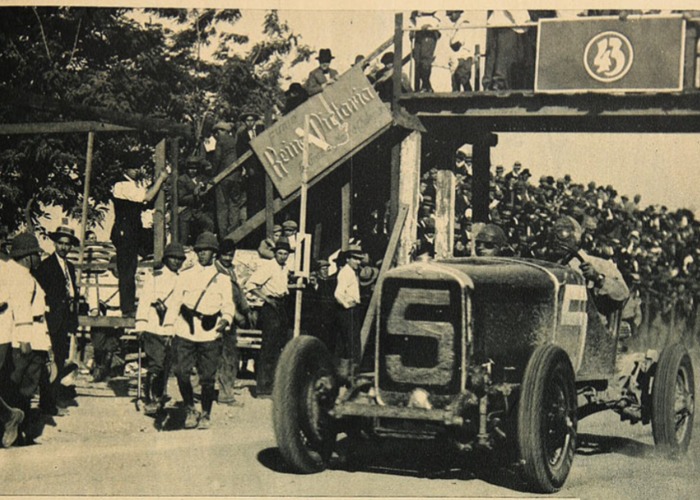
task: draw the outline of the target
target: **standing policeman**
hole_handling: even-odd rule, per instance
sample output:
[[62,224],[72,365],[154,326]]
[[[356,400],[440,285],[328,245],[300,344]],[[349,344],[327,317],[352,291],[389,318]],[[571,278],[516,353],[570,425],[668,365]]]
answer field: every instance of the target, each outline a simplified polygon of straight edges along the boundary
[[146,404],[144,410],[146,415],[154,415],[161,410],[165,402],[163,398],[165,391],[171,357],[171,349],[172,337],[171,333],[163,327],[166,311],[171,308],[174,301],[173,296],[179,271],[186,258],[183,247],[180,243],[171,243],[165,248],[163,257],[164,267],[145,277],[137,310],[135,327],[137,332],[143,332],[141,337],[143,342],[145,352],[149,360],[148,373],[146,383]]
[[[210,232],[204,232],[198,237],[194,247],[198,262],[192,267],[182,272],[178,278],[172,300],[172,306],[168,308],[164,323],[165,328],[172,327],[175,333],[174,348],[177,361],[175,371],[180,392],[187,409],[185,428],[193,428],[208,429],[210,425],[211,409],[216,396],[215,389],[215,375],[220,363],[221,353],[221,336],[231,325],[236,312],[231,290],[230,278],[219,272],[214,264],[214,256],[219,248],[216,236]],[[196,410],[194,404],[194,393],[190,377],[193,366],[197,368],[201,390],[201,415]]]

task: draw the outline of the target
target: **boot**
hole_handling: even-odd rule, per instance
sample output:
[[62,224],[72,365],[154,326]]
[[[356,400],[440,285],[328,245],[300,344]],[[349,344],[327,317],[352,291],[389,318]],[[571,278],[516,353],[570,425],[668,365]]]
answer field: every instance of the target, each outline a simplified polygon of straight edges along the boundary
[[187,413],[184,425],[185,429],[193,429],[198,427],[200,414],[194,407],[187,407]]

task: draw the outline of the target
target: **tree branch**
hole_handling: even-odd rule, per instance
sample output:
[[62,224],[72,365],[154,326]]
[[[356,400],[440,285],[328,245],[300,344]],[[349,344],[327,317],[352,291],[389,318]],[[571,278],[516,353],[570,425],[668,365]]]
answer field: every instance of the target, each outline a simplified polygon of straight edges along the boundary
[[79,20],[73,45],[73,46],[68,64],[69,68],[73,61],[75,53],[77,49],[77,45],[81,28],[82,18]]
[[43,26],[43,24],[38,13],[38,11],[36,7],[32,7],[32,9],[39,23],[39,25],[42,37],[48,60],[53,63],[52,59],[48,45],[48,44]]

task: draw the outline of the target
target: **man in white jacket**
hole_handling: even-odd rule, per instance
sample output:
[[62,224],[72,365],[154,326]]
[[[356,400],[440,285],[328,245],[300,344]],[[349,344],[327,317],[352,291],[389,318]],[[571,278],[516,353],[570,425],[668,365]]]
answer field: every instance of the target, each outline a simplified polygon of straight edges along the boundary
[[[232,324],[235,310],[229,277],[219,272],[214,264],[214,256],[219,247],[216,236],[210,232],[202,232],[194,245],[198,261],[193,267],[184,271],[179,275],[172,299],[172,304],[165,315],[164,328],[171,328],[175,335],[174,346],[177,363],[175,369],[179,389],[187,409],[185,428],[194,428],[207,429],[210,425],[212,404],[216,397],[215,388],[215,375],[220,362],[221,352],[221,335]],[[196,366],[201,388],[201,414],[196,411],[194,404],[194,393],[190,377],[192,368]]]
[[[30,272],[39,264],[41,250],[35,235],[28,233],[21,233],[13,239],[11,254],[13,260],[6,264],[3,278],[12,284],[12,294],[9,301],[12,312],[12,356],[14,368],[10,376],[10,405],[15,406],[28,416],[32,398],[38,387],[41,371],[48,361],[52,362],[51,343],[44,315],[46,309],[45,295],[41,287]],[[30,423],[26,417],[20,430],[25,434],[25,441],[30,442],[34,438],[27,433]]]
[[186,258],[182,244],[174,242],[165,247],[163,259],[164,267],[153,271],[144,278],[137,310],[135,328],[137,332],[141,332],[141,339],[143,343],[145,352],[149,360],[146,382],[146,402],[144,410],[146,415],[155,415],[161,410],[165,402],[163,398],[166,386],[171,357],[172,332],[165,329],[163,325],[166,312],[171,308],[174,301],[173,297],[179,271]]

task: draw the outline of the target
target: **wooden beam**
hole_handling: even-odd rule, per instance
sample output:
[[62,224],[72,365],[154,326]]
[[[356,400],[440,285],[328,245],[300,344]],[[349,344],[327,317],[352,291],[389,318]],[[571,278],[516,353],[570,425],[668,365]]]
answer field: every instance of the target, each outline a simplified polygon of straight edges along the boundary
[[172,169],[170,180],[170,202],[171,208],[170,212],[171,216],[170,222],[171,226],[171,242],[179,242],[179,213],[178,209],[179,205],[179,200],[178,185],[177,181],[179,176],[179,137],[173,137],[170,142],[170,161]]
[[252,150],[248,150],[227,167],[220,172],[216,175],[209,181],[208,188],[205,193],[212,189],[225,178],[243,165],[247,160],[253,156]]
[[409,209],[407,205],[402,205],[399,210],[391,234],[380,269],[376,285],[362,326],[360,335],[361,345],[360,354],[364,357],[365,350],[375,317],[379,298],[379,293],[381,282],[386,272],[391,268],[397,249],[401,233],[405,226]]
[[[165,192],[161,189],[155,198],[153,219],[154,255],[154,262],[159,264],[162,260],[164,251],[165,239]],[[165,170],[166,154],[166,140],[162,139],[156,146],[154,155],[155,165],[154,174],[156,179]]]
[[177,123],[167,119],[154,117],[137,113],[130,113],[120,112],[105,108],[79,104],[64,100],[52,98],[11,88],[4,88],[0,95],[0,105],[14,109],[28,108],[48,112],[53,112],[90,119],[104,120],[113,124],[172,135],[186,136],[188,137],[193,135],[192,127],[187,124]]
[[407,207],[410,215],[401,234],[398,251],[397,260],[398,265],[410,262],[412,252],[417,236],[417,216],[419,193],[419,185],[421,162],[421,133],[413,132],[401,142],[399,185],[398,189],[399,195],[399,204]]
[[436,182],[435,241],[435,258],[441,259],[452,257],[453,253],[454,239],[455,188],[455,174],[450,170],[439,170]]
[[352,176],[350,176],[350,180],[344,183],[341,188],[341,244],[342,248],[346,248],[349,242],[351,236],[352,214]]
[[490,148],[498,143],[493,134],[488,134],[482,136],[473,143],[473,170],[472,193],[472,205],[473,215],[472,219],[474,223],[487,223],[489,218],[489,200],[490,162]]
[[65,133],[115,132],[123,132],[136,130],[135,128],[94,121],[71,121],[69,122],[24,123],[0,124],[0,135],[46,134]]

